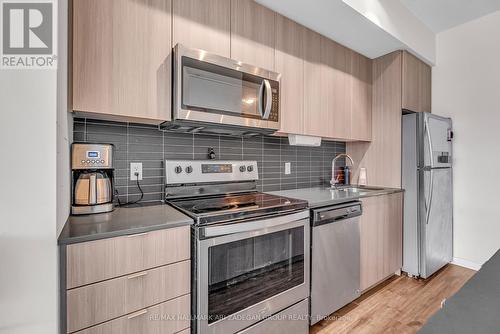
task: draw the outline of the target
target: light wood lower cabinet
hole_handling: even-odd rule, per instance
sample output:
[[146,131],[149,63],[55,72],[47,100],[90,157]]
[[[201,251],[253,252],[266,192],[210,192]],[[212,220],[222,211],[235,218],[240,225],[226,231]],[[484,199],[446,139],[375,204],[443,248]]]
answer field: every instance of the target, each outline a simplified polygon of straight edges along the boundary
[[402,222],[403,192],[386,195],[370,197],[362,199],[363,207],[363,214],[360,221],[361,233],[361,291],[366,290],[392,275],[402,267]]
[[174,228],[133,235],[100,240],[68,245],[66,262],[67,272],[67,288],[69,289],[128,274],[180,261],[190,259],[190,226]]
[[190,326],[190,295],[188,294],[155,306],[150,307],[97,326],[92,327],[76,333],[80,334],[170,334],[187,331],[187,333]]
[[73,332],[140,310],[146,307],[160,303],[176,297],[190,293],[190,260],[140,272],[94,284],[88,285],[67,291],[67,316],[68,332]]
[[113,333],[139,333],[143,334],[156,333],[177,333],[190,327],[191,259],[191,226],[179,227],[131,235],[85,242],[61,246],[62,287],[64,291],[61,295],[61,333]]

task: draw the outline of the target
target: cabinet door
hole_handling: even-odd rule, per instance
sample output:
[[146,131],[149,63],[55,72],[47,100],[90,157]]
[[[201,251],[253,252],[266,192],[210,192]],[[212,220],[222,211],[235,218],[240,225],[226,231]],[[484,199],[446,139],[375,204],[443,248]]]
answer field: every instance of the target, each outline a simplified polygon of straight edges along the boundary
[[371,60],[353,51],[352,56],[351,72],[352,80],[352,93],[351,116],[351,132],[350,139],[357,140],[370,141],[372,134],[372,64]]
[[123,317],[118,318],[75,333],[78,334],[157,334],[161,333],[163,334],[184,333],[189,332],[190,322],[190,304],[191,296],[188,294],[160,304],[155,305],[128,315]]
[[403,250],[402,246],[403,238],[403,199],[404,193],[401,192],[384,196],[386,202],[387,214],[385,222],[387,233],[385,234],[386,242],[384,242],[384,257],[383,278],[384,278],[394,273],[402,268],[402,255]]
[[408,52],[404,51],[403,53],[402,74],[403,89],[402,90],[402,107],[405,109],[417,112],[431,112],[431,68],[426,64]]
[[100,282],[73,289],[67,291],[67,332],[74,332],[142,309],[186,294],[190,294],[190,260],[179,262],[145,271]]
[[252,65],[270,70],[275,70],[274,62],[275,38],[276,38],[275,29],[275,13],[269,9],[259,4],[252,0],[232,0],[231,5],[231,58]]
[[230,13],[231,0],[212,0],[208,1],[190,0],[173,0],[173,45],[180,43],[188,47],[200,49],[226,57],[230,57],[230,23],[231,11]]
[[331,128],[329,123],[324,120],[328,120],[328,111],[326,102],[325,69],[323,65],[322,52],[323,37],[316,32],[306,29],[305,31],[303,47],[304,47],[304,127],[304,132],[309,135],[316,136],[329,137]]
[[360,243],[361,247],[360,251],[361,257],[360,261],[361,265],[361,281],[360,283],[362,291],[367,289],[377,283],[382,277],[381,265],[383,256],[382,237],[383,230],[382,229],[383,213],[380,207],[379,197],[369,197],[362,200],[363,208],[363,214],[360,220]]
[[351,74],[350,76],[352,51],[341,45],[328,39],[324,39],[322,55],[325,66],[325,79],[323,80],[326,90],[323,96],[326,100],[328,117],[326,119],[329,126],[328,137],[340,139],[349,139],[351,130],[351,101],[352,97],[351,88]]
[[98,118],[122,118],[149,123],[159,123],[170,120],[171,96],[171,16],[170,9],[172,3],[168,0],[151,0],[146,4],[132,0],[73,0],[73,110],[88,113]]
[[360,221],[361,231],[361,290],[366,290],[392,275],[402,267],[402,193],[398,193],[387,195],[370,197],[362,199],[363,205],[363,214]]
[[67,288],[69,289],[105,280],[180,261],[190,259],[190,230],[188,226],[174,228],[127,236],[91,241],[68,245],[66,262],[67,272]]
[[280,132],[287,133],[300,134],[304,134],[304,72],[303,49],[303,38],[305,31],[304,27],[278,14],[276,16],[276,47],[275,54],[276,72],[281,73],[280,94],[280,114],[281,118],[280,125]]

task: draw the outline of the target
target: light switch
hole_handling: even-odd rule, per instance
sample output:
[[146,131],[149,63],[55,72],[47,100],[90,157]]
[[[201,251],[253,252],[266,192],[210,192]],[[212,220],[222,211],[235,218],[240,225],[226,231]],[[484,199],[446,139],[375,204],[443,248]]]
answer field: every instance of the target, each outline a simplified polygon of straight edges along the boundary
[[286,162],[285,165],[285,175],[287,175],[291,174],[291,162]]

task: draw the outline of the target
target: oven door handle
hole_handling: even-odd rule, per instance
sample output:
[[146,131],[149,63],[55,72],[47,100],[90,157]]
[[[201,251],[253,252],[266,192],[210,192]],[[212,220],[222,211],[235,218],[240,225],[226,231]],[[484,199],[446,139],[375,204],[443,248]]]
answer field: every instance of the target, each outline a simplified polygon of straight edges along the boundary
[[202,238],[209,238],[233,234],[253,231],[260,230],[268,228],[291,223],[302,219],[309,218],[309,210],[295,213],[261,220],[237,223],[233,223],[222,225],[204,227],[200,229]]

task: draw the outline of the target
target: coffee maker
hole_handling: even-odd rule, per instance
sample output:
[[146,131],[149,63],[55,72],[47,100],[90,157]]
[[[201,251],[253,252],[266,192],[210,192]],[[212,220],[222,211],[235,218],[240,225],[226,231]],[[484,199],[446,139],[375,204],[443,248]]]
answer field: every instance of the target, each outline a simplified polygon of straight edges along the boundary
[[72,154],[72,214],[77,215],[109,212],[114,209],[113,201],[114,185],[113,144],[73,143],[71,148]]

